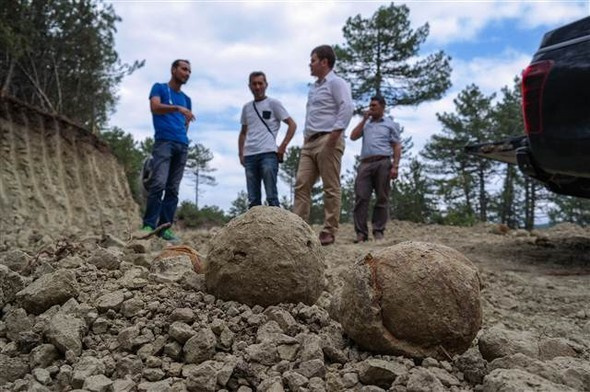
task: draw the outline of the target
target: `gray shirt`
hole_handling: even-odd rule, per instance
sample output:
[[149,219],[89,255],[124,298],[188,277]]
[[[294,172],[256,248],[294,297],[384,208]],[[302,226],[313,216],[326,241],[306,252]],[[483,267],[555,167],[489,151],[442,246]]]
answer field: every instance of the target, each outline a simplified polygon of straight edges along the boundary
[[[277,151],[276,140],[281,123],[283,121],[290,117],[288,113],[279,100],[268,97],[259,102],[251,101],[244,105],[241,115],[241,124],[247,126],[247,131],[244,146],[244,156]],[[259,114],[264,120],[272,132],[269,131],[256,113],[253,104],[255,104]]]
[[385,156],[393,156],[392,146],[391,148],[392,143],[400,143],[400,125],[388,117],[384,117],[377,121],[370,120],[364,124],[362,139],[361,159],[376,155]]
[[349,84],[345,80],[338,76],[331,70],[321,82],[316,81],[311,87],[308,94],[307,108],[305,124],[304,136],[307,137],[319,132],[330,132],[336,129],[346,129],[352,117],[354,106],[352,101],[351,90]]

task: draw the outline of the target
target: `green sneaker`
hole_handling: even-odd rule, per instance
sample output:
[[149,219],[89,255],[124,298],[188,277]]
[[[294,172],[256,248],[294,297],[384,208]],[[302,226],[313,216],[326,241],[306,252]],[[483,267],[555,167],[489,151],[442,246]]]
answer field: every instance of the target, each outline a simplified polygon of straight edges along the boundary
[[153,230],[154,229],[147,225],[146,225],[141,228],[142,233],[143,232],[152,232]]
[[164,229],[160,234],[160,238],[164,239],[165,240],[174,244],[177,244],[181,242],[180,238],[175,235],[172,231],[171,229]]

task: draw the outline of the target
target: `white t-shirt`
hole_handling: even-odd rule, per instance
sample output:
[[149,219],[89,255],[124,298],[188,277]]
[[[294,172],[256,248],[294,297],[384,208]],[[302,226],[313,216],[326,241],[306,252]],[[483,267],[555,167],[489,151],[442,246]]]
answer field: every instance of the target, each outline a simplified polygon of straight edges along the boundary
[[[277,152],[276,140],[281,123],[283,121],[290,117],[288,113],[279,100],[268,97],[261,101],[251,101],[244,105],[241,115],[241,125],[247,125],[247,131],[244,146],[244,156],[252,155],[269,152]],[[270,132],[256,113],[252,104],[256,105],[259,114],[264,120],[272,132]]]

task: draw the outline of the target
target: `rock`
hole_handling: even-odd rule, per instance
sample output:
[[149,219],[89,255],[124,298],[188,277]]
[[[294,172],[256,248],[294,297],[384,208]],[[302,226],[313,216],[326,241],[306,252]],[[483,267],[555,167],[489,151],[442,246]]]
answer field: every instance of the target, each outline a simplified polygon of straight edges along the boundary
[[539,345],[539,358],[543,360],[549,360],[558,357],[577,357],[577,352],[573,349],[571,344],[566,339],[560,338],[545,338],[540,340]]
[[41,367],[42,368],[48,367],[54,361],[59,357],[59,353],[53,344],[42,344],[32,349],[29,358],[29,364],[31,368]]
[[124,316],[128,318],[132,318],[140,314],[143,310],[145,305],[144,301],[138,298],[132,298],[122,303],[121,308],[121,312]]
[[68,351],[72,352],[76,355],[80,355],[82,351],[82,337],[84,336],[86,329],[86,324],[83,320],[67,314],[57,313],[51,320],[45,333],[50,343],[54,345],[63,355]]
[[418,367],[411,370],[407,383],[406,387],[408,392],[444,392],[447,390],[443,385],[427,368]]
[[40,368],[37,368],[33,369],[32,374],[36,381],[43,385],[48,385],[51,381],[51,376],[49,372],[45,369]]
[[250,360],[267,366],[271,366],[279,362],[280,358],[276,347],[274,343],[270,341],[266,341],[259,344],[255,344],[248,346],[245,350]]
[[88,377],[85,381],[82,388],[91,392],[107,392],[112,390],[113,381],[103,375],[96,375]]
[[309,382],[308,378],[296,372],[292,371],[287,371],[282,375],[285,385],[292,391],[297,391],[304,387]]
[[81,388],[84,384],[85,380],[92,376],[104,374],[105,370],[105,366],[103,362],[97,358],[91,356],[83,357],[74,365],[73,373],[71,376],[71,383],[74,388]]
[[310,379],[314,377],[325,378],[326,368],[323,360],[319,359],[312,359],[314,360],[304,361],[300,363],[298,368],[293,370],[297,372]]
[[184,245],[179,245],[177,246],[168,246],[155,258],[154,262],[167,259],[176,257],[182,255],[188,256],[189,257],[195,273],[199,274],[203,273],[203,265],[202,256],[194,249],[188,246]]
[[198,364],[204,361],[212,358],[215,354],[215,348],[217,343],[215,335],[210,328],[206,327],[201,329],[186,342],[183,348],[184,355],[186,363],[193,363]]
[[490,370],[503,369],[519,369],[542,377],[554,383],[566,385],[577,390],[590,390],[590,362],[570,357],[557,357],[547,361],[543,361],[531,358],[521,353],[520,353],[494,360],[490,365]]
[[0,265],[0,308],[3,308],[6,303],[10,303],[14,301],[16,297],[16,294],[24,288],[26,283],[25,279],[17,273],[11,270],[5,265]]
[[129,379],[118,379],[113,382],[112,387],[113,385],[112,392],[132,392],[136,390],[136,383]]
[[16,342],[19,338],[21,332],[31,331],[33,327],[34,323],[34,319],[28,316],[25,310],[21,308],[11,309],[5,316],[4,319],[6,331],[6,337],[11,340]]
[[506,329],[501,326],[493,326],[492,328],[483,331],[478,341],[479,349],[484,359],[488,361],[517,353],[521,353],[534,358],[538,358],[539,354],[538,337],[531,333],[524,331],[513,331]]
[[105,248],[98,248],[91,256],[88,260],[88,263],[95,265],[97,268],[102,269],[113,270],[118,269],[121,263],[122,255],[121,251],[113,248],[103,249]]
[[149,284],[148,277],[148,273],[147,269],[141,268],[132,268],[124,272],[123,276],[118,281],[121,286],[130,289],[139,289]]
[[221,365],[215,361],[207,360],[197,366],[189,372],[187,379],[187,388],[189,391],[204,392],[212,392],[216,391],[217,379],[217,372]]
[[184,275],[189,273],[193,274],[194,272],[192,266],[190,256],[182,254],[177,256],[171,257],[164,259],[155,259],[150,266],[151,278],[157,282],[162,283],[170,283],[179,282],[183,279]]
[[254,207],[246,213],[235,218],[222,228],[210,242],[205,279],[208,292],[224,300],[233,300],[253,306],[257,304],[263,306],[275,305],[281,303],[296,303],[300,302],[311,305],[317,300],[323,290],[325,264],[320,244],[313,230],[299,217],[283,209],[274,207]]
[[370,385],[375,385],[384,388],[389,388],[398,376],[409,373],[405,365],[397,362],[388,361],[377,359],[369,359],[362,362],[357,365],[359,379],[363,384]]
[[13,271],[23,275],[27,275],[31,272],[31,267],[30,263],[33,258],[27,254],[19,249],[12,249],[3,254],[0,258],[0,264],[4,265]]
[[482,308],[480,302],[480,284],[478,272],[474,265],[459,252],[442,245],[409,241],[387,248],[356,262],[347,272],[341,296],[339,318],[345,332],[362,348],[375,352],[419,358],[431,357],[443,360],[451,355],[465,352],[480,329],[482,318]]
[[195,333],[191,326],[185,323],[177,321],[171,324],[168,331],[169,335],[174,339],[181,344],[185,344]]
[[98,298],[95,305],[97,309],[101,312],[105,312],[111,309],[118,311],[125,300],[125,293],[121,290],[111,292],[103,295]]
[[73,271],[61,269],[53,273],[44,275],[17,293],[16,296],[17,300],[27,312],[38,314],[42,313],[54,305],[61,305],[71,298],[78,296],[78,285]]
[[455,366],[463,373],[466,380],[472,384],[482,384],[484,376],[488,374],[487,365],[487,361],[483,359],[482,355],[477,348],[471,348],[460,356],[455,357],[454,362]]
[[195,319],[195,315],[193,310],[189,308],[176,308],[178,309],[174,309],[170,315],[170,320],[171,322],[178,321],[186,323],[190,323],[191,322]]
[[9,382],[12,382],[25,376],[29,371],[29,367],[27,361],[22,357],[10,357],[4,354],[0,354],[0,386],[1,386]]
[[484,378],[483,387],[483,392],[495,392],[499,391],[506,392],[534,391],[535,392],[571,392],[578,391],[562,384],[556,384],[544,378],[519,369],[495,369]]
[[143,370],[143,363],[140,358],[134,355],[128,355],[117,360],[116,371],[116,376],[120,378],[129,377],[139,380]]

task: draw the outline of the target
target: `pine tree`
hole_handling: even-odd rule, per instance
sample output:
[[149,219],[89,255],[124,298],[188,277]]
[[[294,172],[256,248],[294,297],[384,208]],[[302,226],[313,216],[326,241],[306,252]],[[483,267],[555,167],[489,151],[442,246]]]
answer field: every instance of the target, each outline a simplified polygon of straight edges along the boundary
[[360,14],[347,19],[343,32],[346,44],[334,46],[337,57],[336,71],[352,84],[352,95],[359,109],[368,102],[372,95],[382,95],[390,106],[405,105],[416,105],[422,102],[440,98],[450,86],[450,58],[442,50],[424,57],[419,55],[420,46],[424,43],[429,33],[429,26],[426,24],[414,30],[410,27],[409,10],[406,5],[396,6],[392,3],[387,6],[382,6],[368,19],[362,18]]
[[192,178],[195,184],[195,205],[198,210],[199,202],[199,194],[203,192],[202,185],[213,186],[217,185],[215,177],[209,174],[207,174],[218,170],[209,166],[210,162],[214,157],[210,150],[200,143],[194,143],[189,149],[188,156],[185,169]]

